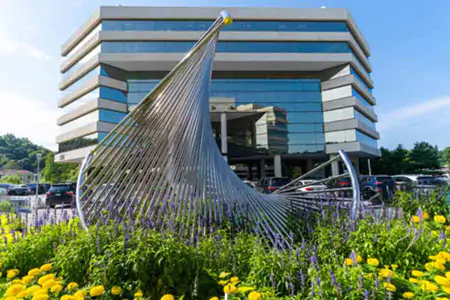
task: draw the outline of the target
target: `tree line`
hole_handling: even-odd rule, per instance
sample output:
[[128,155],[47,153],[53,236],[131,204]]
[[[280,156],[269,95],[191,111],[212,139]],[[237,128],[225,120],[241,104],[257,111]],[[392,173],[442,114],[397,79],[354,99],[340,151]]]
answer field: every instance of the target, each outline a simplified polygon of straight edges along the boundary
[[[395,149],[391,150],[381,147],[381,157],[375,159],[371,159],[372,174],[384,174],[388,175],[405,174],[440,174],[443,167],[450,166],[450,146],[440,151],[437,147],[423,141],[421,142],[416,142],[412,148],[413,149],[406,149],[403,145],[399,144]],[[360,164],[360,169],[361,173],[366,174],[368,173],[368,165],[363,159]]]

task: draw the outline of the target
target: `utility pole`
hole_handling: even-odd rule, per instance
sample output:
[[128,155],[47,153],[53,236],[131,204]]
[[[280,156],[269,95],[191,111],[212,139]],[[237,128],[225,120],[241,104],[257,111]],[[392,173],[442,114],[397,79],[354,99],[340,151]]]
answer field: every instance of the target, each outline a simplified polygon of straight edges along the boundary
[[[41,152],[36,154],[37,160],[37,166],[36,183],[36,196],[35,203],[38,204],[39,202],[39,184],[40,174],[39,176],[40,168],[40,160],[42,156]],[[30,205],[31,207],[31,202]]]

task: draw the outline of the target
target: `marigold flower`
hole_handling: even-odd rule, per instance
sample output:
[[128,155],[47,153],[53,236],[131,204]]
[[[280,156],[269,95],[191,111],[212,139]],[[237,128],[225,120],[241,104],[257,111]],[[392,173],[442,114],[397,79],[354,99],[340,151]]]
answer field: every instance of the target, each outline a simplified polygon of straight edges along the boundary
[[51,298],[46,294],[40,294],[38,295],[34,295],[32,299],[33,300],[48,300]]
[[168,294],[164,295],[161,299],[162,300],[175,300],[174,296],[170,294]]
[[32,280],[33,282],[34,276],[28,275],[23,277],[22,278],[23,285],[24,283],[25,285],[31,282]]
[[243,287],[238,287],[238,292],[241,293],[245,293],[249,291],[253,291],[255,289],[254,287],[242,286]]
[[450,294],[450,287],[443,286],[441,287],[444,292],[448,294]]
[[440,215],[436,215],[435,217],[434,215],[434,221],[437,223],[444,224],[446,222],[446,218],[444,216]]
[[446,252],[442,252],[442,251],[438,253],[439,258],[440,258],[446,261],[450,261],[450,253]]
[[356,256],[356,261],[359,262],[363,261],[362,260],[362,257],[359,255]]
[[233,284],[229,284],[225,286],[223,290],[224,292],[224,293],[228,294],[232,294],[236,293],[237,289],[236,286],[232,285]]
[[90,289],[90,296],[92,297],[96,297],[102,295],[105,291],[105,289],[103,285],[97,285],[99,286],[95,286]]
[[43,283],[51,279],[55,279],[56,278],[55,274],[48,274],[46,275],[45,275],[39,278],[38,283],[38,284],[43,285]]
[[420,221],[420,217],[418,216],[412,216],[411,219],[412,222],[415,223],[419,223]]
[[34,285],[32,286],[28,288],[27,287],[27,291],[31,294],[32,294],[38,290],[39,290],[42,288],[38,285]]
[[23,285],[21,284],[12,284],[6,291],[6,295],[12,297],[10,296],[15,296],[19,293],[23,291],[25,289]]
[[450,280],[443,276],[437,275],[434,277],[434,281],[439,284],[445,286],[450,286]]
[[407,292],[403,293],[402,297],[405,299],[412,299],[414,297],[414,293],[410,292]]
[[439,290],[439,287],[436,285],[428,281],[421,281],[420,284],[421,284],[421,288],[423,291],[427,291],[435,293]]
[[252,291],[248,296],[248,300],[262,300],[262,296],[261,293],[260,293],[256,291]]
[[371,258],[367,259],[367,264],[375,266],[378,266],[379,264],[379,260],[375,258]]
[[59,299],[62,300],[77,300],[77,298],[75,296],[71,295],[64,295]]
[[37,290],[33,293],[33,296],[44,294],[46,295],[48,293],[47,290],[48,289],[41,288]]
[[445,297],[436,297],[435,300],[449,300],[449,298]]
[[79,287],[78,283],[74,282],[70,282],[67,287],[68,290],[74,290],[78,288]]
[[234,285],[238,283],[239,282],[239,278],[237,277],[231,277],[230,280],[230,284],[233,284]]
[[86,293],[87,295],[86,291],[82,290],[77,291],[74,295],[76,298],[80,298],[84,299],[85,296],[86,298]]
[[134,297],[138,297],[139,298],[143,296],[143,292],[141,291],[139,291],[135,293],[134,296]]
[[23,284],[22,280],[20,279],[14,279],[14,281],[13,279],[11,283],[14,284]]
[[383,269],[379,271],[379,276],[383,278],[389,278],[387,277],[393,278],[394,276],[394,272],[388,269]]
[[19,293],[15,296],[17,300],[18,299],[22,299],[29,296],[29,292],[25,290],[26,291],[23,291]]
[[386,282],[384,282],[383,285],[385,289],[391,292],[395,292],[396,290],[396,286],[390,283]]
[[425,212],[424,213],[423,211],[422,216],[424,220],[428,220],[430,218],[429,213]]
[[63,288],[63,286],[59,284],[55,284],[55,285],[51,287],[51,292],[53,293],[57,293],[61,292],[61,291]]
[[418,279],[414,278],[409,278],[409,282],[413,283],[417,283],[420,281]]
[[113,286],[111,290],[112,295],[120,295],[122,292],[122,288],[118,286]]
[[39,268],[33,268],[35,269],[31,269],[28,273],[28,275],[33,276],[34,276],[38,275],[40,271]]
[[219,300],[219,298],[217,297],[213,297],[208,300]]
[[52,265],[50,264],[45,264],[40,267],[40,271],[45,272],[47,272],[51,270],[52,269]]
[[396,264],[392,264],[391,266],[393,270],[396,270],[398,267],[398,265]]
[[370,273],[366,274],[365,273],[364,278],[370,279],[371,277],[372,279],[372,274]]
[[221,280],[217,283],[220,285],[225,286],[227,283],[228,285],[229,280]]
[[353,260],[351,258],[347,258],[344,260],[344,264],[348,266],[354,265],[353,264]]
[[7,273],[7,278],[10,279],[14,278],[15,277],[19,274],[19,271],[16,269],[11,269],[13,270],[8,270]]
[[434,261],[438,259],[438,256],[434,255],[435,256],[428,256],[429,259]]

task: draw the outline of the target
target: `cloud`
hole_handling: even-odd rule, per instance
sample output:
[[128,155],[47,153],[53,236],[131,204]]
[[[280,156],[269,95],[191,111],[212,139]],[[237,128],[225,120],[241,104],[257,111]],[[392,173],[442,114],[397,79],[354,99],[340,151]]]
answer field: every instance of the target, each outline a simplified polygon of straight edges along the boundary
[[384,114],[380,116],[380,121],[378,127],[380,129],[385,129],[390,127],[394,125],[400,125],[408,120],[417,118],[435,112],[439,113],[444,109],[450,109],[450,97],[441,97],[443,98],[432,99],[422,103],[414,104],[400,108]]
[[48,61],[52,58],[48,54],[34,46],[25,42],[20,41],[11,39],[6,36],[0,36],[0,53],[3,53],[15,55],[22,55],[37,59],[41,61]]
[[56,124],[56,120],[59,113],[54,101],[46,101],[40,100],[20,94],[0,91],[0,102],[3,106],[2,113],[0,117],[0,135],[11,133],[19,137],[24,137],[29,138],[32,142],[56,151],[55,137],[58,133],[58,128]]

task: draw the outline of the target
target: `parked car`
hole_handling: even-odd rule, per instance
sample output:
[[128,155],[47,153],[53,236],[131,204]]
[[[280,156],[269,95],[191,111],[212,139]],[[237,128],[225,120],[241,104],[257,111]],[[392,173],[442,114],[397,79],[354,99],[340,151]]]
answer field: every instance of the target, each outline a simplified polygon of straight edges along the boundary
[[263,178],[259,180],[256,186],[256,188],[259,192],[264,193],[271,193],[277,190],[281,187],[289,183],[290,183],[290,179],[286,177],[266,177],[268,178]]
[[298,188],[297,191],[305,192],[314,191],[322,191],[327,189],[327,186],[321,183],[314,183],[317,181],[313,180],[300,180],[299,182],[298,180],[298,185],[309,185],[307,186]]
[[[46,189],[44,184],[39,184],[38,193],[41,194],[45,194],[47,191],[47,189]],[[33,195],[34,194],[36,193],[36,184],[28,184],[28,186],[30,189]]]
[[13,196],[24,196],[32,194],[30,188],[26,185],[13,185],[8,188],[8,195]]
[[62,205],[71,204],[73,200],[74,202],[75,196],[75,186],[74,184],[70,184],[64,183],[66,184],[56,184],[51,186],[51,187],[46,194],[46,205],[52,208],[53,208],[57,205]]
[[445,182],[438,178],[432,176],[424,175],[394,175],[393,178],[397,184],[398,190],[402,190],[409,191],[414,188],[425,189],[433,189],[439,186],[445,185]]
[[0,196],[6,196],[7,194],[7,189],[2,187],[0,187]]
[[247,180],[243,180],[243,184],[244,183],[250,187],[253,188],[255,187],[253,183],[251,181]]
[[394,180],[391,176],[385,175],[374,175],[370,176],[366,175],[360,176],[360,185],[364,198],[369,198],[377,194],[380,194],[384,200],[391,199],[396,190],[396,185]]

